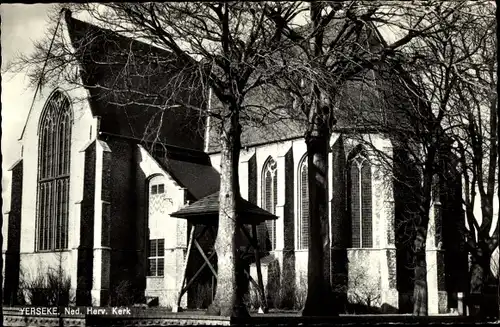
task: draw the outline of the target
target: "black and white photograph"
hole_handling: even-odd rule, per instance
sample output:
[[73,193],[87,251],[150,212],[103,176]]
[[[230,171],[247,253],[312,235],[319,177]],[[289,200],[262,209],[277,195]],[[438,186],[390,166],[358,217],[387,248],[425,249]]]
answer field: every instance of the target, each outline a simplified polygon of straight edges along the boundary
[[430,324],[453,325],[500,323],[499,242],[500,119],[497,89],[497,5],[494,0],[345,1],[218,1],[1,4],[1,153],[2,157],[1,290],[0,320],[3,326],[332,326],[394,324]]

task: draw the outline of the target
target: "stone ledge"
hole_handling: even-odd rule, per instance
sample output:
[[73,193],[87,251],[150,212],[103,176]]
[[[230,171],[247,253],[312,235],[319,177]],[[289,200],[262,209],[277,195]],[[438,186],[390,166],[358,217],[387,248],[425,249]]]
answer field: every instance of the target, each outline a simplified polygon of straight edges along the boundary
[[61,315],[61,317],[47,316],[22,315],[17,308],[4,308],[4,316],[3,325],[15,327],[40,326],[54,327],[59,326],[91,327],[96,326],[267,326],[334,326],[371,325],[402,324],[457,325],[483,324],[487,323],[474,318],[448,315],[443,315],[423,317],[416,317],[409,315],[389,315],[385,314],[373,315],[343,315],[335,317],[303,317],[296,313],[284,313],[252,314],[251,318],[241,319],[206,315],[202,312],[189,312],[173,313],[160,310],[150,310],[146,309],[134,310],[132,316],[128,317],[120,316],[83,315],[74,316]]

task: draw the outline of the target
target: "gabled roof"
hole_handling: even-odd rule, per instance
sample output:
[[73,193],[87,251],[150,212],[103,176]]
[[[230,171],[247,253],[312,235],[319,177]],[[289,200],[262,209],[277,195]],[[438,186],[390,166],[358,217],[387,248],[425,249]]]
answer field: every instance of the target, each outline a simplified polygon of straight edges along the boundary
[[[397,129],[412,129],[411,119],[402,109],[403,99],[394,97],[394,89],[402,86],[397,84],[394,75],[377,73],[373,70],[368,69],[359,73],[354,80],[346,81],[338,91],[337,104],[334,114],[336,121],[333,130],[337,132],[370,131],[386,132]],[[243,105],[250,105],[258,108],[249,113],[242,113],[242,126],[241,143],[242,147],[253,146],[303,137],[307,127],[307,118],[304,113],[293,111],[291,100],[266,94],[274,92],[267,86],[263,90],[247,94]],[[211,153],[220,152],[219,121],[212,119],[209,126],[209,136],[207,152]],[[374,49],[380,46],[383,39],[375,26],[370,25],[370,32],[364,34],[364,41],[369,47]],[[340,18],[336,23],[332,24],[325,38],[334,38],[343,24]],[[270,108],[280,107],[286,108],[279,114],[269,115]],[[221,106],[216,99],[212,99],[212,111],[220,110]],[[309,28],[306,24],[297,29],[298,31]],[[377,33],[371,33],[373,29]]]
[[145,140],[156,140],[160,142],[186,148],[203,149],[203,120],[199,118],[200,111],[185,108],[181,103],[197,108],[203,108],[201,83],[197,83],[196,71],[192,66],[180,60],[170,52],[79,20],[66,13],[66,23],[71,41],[80,63],[82,79],[90,94],[90,104],[93,116],[100,116],[100,131]]
[[187,189],[192,199],[196,200],[219,190],[220,180],[220,175],[211,165],[209,156],[204,152],[178,148],[166,145],[156,145],[149,152],[153,157],[178,184]]
[[[82,68],[81,75],[90,94],[90,104],[93,115],[101,118],[99,130],[102,132],[130,137],[139,140],[151,141],[155,139],[162,143],[180,147],[201,150],[203,146],[204,130],[204,119],[200,119],[200,112],[179,106],[163,110],[159,108],[168,101],[175,106],[175,98],[182,97],[182,101],[203,111],[204,101],[202,83],[197,83],[196,69],[188,63],[177,58],[173,53],[76,19],[67,14],[66,21],[71,41],[76,50]],[[266,94],[266,90],[247,95],[245,103],[254,107],[248,117],[242,117],[242,147],[303,137],[307,125],[305,115],[301,113],[293,113],[289,118],[291,104],[282,99],[282,103],[273,103]],[[388,106],[383,108],[382,103],[386,102],[386,95],[376,91],[372,85],[361,82],[351,82],[341,92],[340,107],[336,114],[337,122],[335,130],[363,129],[374,124],[378,127],[407,126],[400,114],[394,114]],[[220,152],[218,120],[212,119],[210,124],[207,152]],[[273,117],[264,117],[261,122],[255,122],[267,114],[271,106],[280,106],[286,109]],[[376,35],[369,38],[373,46],[377,42]],[[217,102],[213,95],[214,106],[211,110],[217,111]],[[185,77],[172,79],[172,75]],[[119,90],[111,93],[106,89]]]
[[[335,110],[334,114],[337,121],[333,128],[334,132],[375,130],[382,132],[397,129],[411,129],[411,119],[402,108],[403,100],[399,99],[397,105],[391,104],[390,99],[395,99],[390,90],[380,90],[372,84],[380,81],[354,81],[346,83],[344,88],[339,91],[339,106]],[[255,121],[248,120],[241,123],[242,127],[241,141],[242,147],[253,146],[303,137],[307,127],[307,121],[304,113],[298,112],[291,112],[291,102],[288,106],[288,113]],[[220,151],[220,121],[212,119],[209,125],[209,139],[207,152],[212,153]],[[258,96],[254,95],[247,100],[250,103],[262,103],[261,114],[254,112],[250,115],[263,117],[267,109],[277,105],[259,100]],[[385,80],[386,87],[394,88],[393,81]],[[216,111],[217,107],[210,109]],[[282,105],[286,107],[287,103]],[[217,105],[217,101],[213,101]]]

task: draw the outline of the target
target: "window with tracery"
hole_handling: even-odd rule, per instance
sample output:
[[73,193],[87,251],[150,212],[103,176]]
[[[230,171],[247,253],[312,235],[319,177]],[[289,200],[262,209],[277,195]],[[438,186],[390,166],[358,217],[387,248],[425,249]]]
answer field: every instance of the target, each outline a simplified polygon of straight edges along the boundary
[[50,97],[45,106],[40,120],[39,135],[38,193],[37,228],[37,250],[42,251],[60,250],[68,248],[68,227],[70,172],[70,158],[72,115],[69,98],[57,91]]
[[[262,207],[266,210],[273,214],[276,214],[277,196],[277,165],[275,161],[270,157],[264,166],[262,177]],[[271,248],[273,251],[276,247],[276,223],[275,219],[270,221],[266,221],[266,224],[269,235],[269,239],[271,244]]]
[[360,152],[350,160],[349,164],[348,183],[349,198],[351,215],[351,247],[356,248],[370,248],[373,246],[372,215],[372,186],[371,165],[364,152]]
[[304,156],[299,165],[298,176],[299,185],[298,192],[298,202],[299,206],[298,217],[298,240],[297,244],[299,249],[308,249],[309,229],[309,201],[308,178],[308,167],[307,156],[308,155]]

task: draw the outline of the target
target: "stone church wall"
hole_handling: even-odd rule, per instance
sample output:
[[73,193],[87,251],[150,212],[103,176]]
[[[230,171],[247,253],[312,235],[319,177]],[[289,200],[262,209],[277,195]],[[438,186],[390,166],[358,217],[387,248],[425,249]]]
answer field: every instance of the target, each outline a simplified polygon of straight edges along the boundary
[[[13,174],[22,175],[22,192],[13,187],[10,216],[17,214],[21,232],[18,248],[10,247],[19,253],[19,278],[31,279],[53,267],[60,266],[71,279],[72,290],[77,288],[79,260],[78,248],[82,246],[81,230],[83,203],[85,190],[93,190],[92,204],[94,212],[91,231],[94,236],[91,246],[93,256],[92,271],[94,304],[106,304],[126,282],[129,290],[125,296],[132,297],[134,302],[144,294],[148,297],[158,297],[160,306],[175,307],[182,280],[187,244],[187,224],[185,220],[172,218],[168,215],[185,205],[188,194],[144,148],[122,138],[101,135],[96,141],[98,118],[93,118],[86,101],[73,101],[72,106],[74,120],[71,142],[68,249],[58,252],[35,252],[37,203],[38,121],[43,107],[51,92],[44,90],[29,117],[23,137],[22,165]],[[299,207],[299,165],[307,152],[303,138],[252,146],[242,149],[240,156],[240,178],[241,196],[263,207],[262,173],[266,163],[271,157],[277,164],[277,200],[274,213],[280,218],[276,221],[276,245],[268,257],[263,259],[263,274],[269,301],[275,306],[300,306],[307,291],[307,251],[298,247]],[[412,288],[407,277],[411,272],[402,272],[408,252],[400,237],[405,232],[396,228],[411,208],[404,205],[408,200],[392,179],[393,173],[382,170],[374,157],[372,161],[372,227],[373,247],[346,250],[348,263],[347,282],[349,298],[375,307],[399,308],[406,304],[405,296]],[[463,288],[453,286],[466,278],[443,267],[442,262],[451,260],[451,255],[461,255],[460,267],[465,265],[460,235],[443,234],[445,246],[456,244],[448,254],[444,253],[435,235],[430,233],[430,262],[435,262],[437,269],[430,270],[429,277],[434,293],[430,294],[430,312],[443,312],[447,306],[446,292],[450,289],[455,293]],[[146,276],[148,244],[152,237],[165,239],[164,276]],[[162,206],[161,224],[149,219],[149,181],[159,175],[165,185],[166,202]],[[440,224],[442,210],[447,225],[456,225],[452,218],[461,214],[460,210],[449,205],[440,211],[437,207],[432,210],[433,226]],[[392,157],[391,143],[377,135],[366,135],[366,140]],[[340,135],[334,134],[330,143],[341,142],[345,158],[360,140],[340,139]],[[330,215],[338,214],[334,206],[340,201],[334,201],[335,192],[331,186],[329,191]],[[329,185],[335,184],[332,153],[329,153]],[[220,171],[220,154],[211,154],[212,165]],[[70,99],[82,98],[83,90],[73,90],[67,94]],[[86,168],[96,162],[91,181],[85,178]],[[461,194],[458,190],[445,203],[450,203]],[[256,280],[255,266],[251,273]],[[87,149],[92,144],[92,155]],[[185,305],[187,296],[180,305]]]
[[23,204],[21,212],[20,268],[21,278],[28,280],[46,272],[48,268],[60,266],[71,279],[71,288],[76,289],[76,269],[72,269],[76,264],[77,257],[76,250],[79,240],[79,209],[76,203],[82,199],[83,179],[83,172],[81,168],[83,165],[84,155],[80,152],[91,139],[95,138],[96,132],[96,119],[92,117],[88,103],[76,99],[82,99],[86,94],[86,90],[74,88],[65,93],[71,101],[71,108],[73,112],[73,120],[71,142],[70,185],[69,204],[68,248],[60,253],[48,252],[35,252],[37,205],[38,163],[38,125],[41,114],[47,100],[52,93],[53,89],[42,89],[39,93],[25,126],[21,141],[22,149],[21,157],[23,158],[23,187],[22,194]]
[[[300,249],[297,243],[297,231],[299,215],[298,174],[299,165],[306,152],[306,145],[303,139],[298,139],[281,142],[252,146],[241,150],[239,172],[241,193],[243,197],[262,205],[262,169],[270,156],[277,162],[278,172],[278,199],[276,213],[279,217],[276,223],[277,236],[276,247],[269,258],[264,258],[262,265],[265,287],[269,294],[281,288],[281,294],[268,296],[273,305],[282,306],[289,305],[289,301],[283,298],[288,289],[292,289],[293,306],[300,307],[305,299],[307,291],[307,276],[308,254],[307,249]],[[386,174],[374,164],[372,168],[372,195],[373,247],[368,249],[348,249],[348,294],[351,300],[377,307],[383,306],[383,310],[391,311],[398,308],[398,299],[396,287],[395,247],[394,240],[394,205],[391,174]],[[372,141],[377,148],[391,155],[391,143],[375,135],[367,135],[366,139]],[[218,170],[220,169],[220,153],[213,153],[211,157],[213,166]],[[346,156],[356,144],[356,140],[345,140]],[[332,153],[329,157],[330,164],[329,180],[333,180],[332,169]],[[255,176],[251,175],[248,167],[255,161]],[[253,277],[257,278],[255,266],[250,269]],[[329,201],[333,201],[333,192],[330,186]],[[334,134],[332,142],[339,136]],[[257,194],[253,198],[254,186]],[[290,284],[289,278],[295,281]]]
[[[135,194],[137,198],[136,221],[136,232],[137,236],[136,243],[139,258],[136,272],[144,282],[145,293],[147,297],[158,297],[160,305],[173,308],[177,303],[177,298],[183,276],[184,259],[187,248],[187,221],[170,217],[169,213],[174,212],[184,206],[186,197],[186,190],[178,185],[150,155],[143,147],[137,146],[135,153],[136,168],[135,175],[136,183]],[[165,252],[164,277],[148,277],[144,275],[147,267],[147,245],[150,237],[165,238]],[[161,221],[150,222],[148,218],[148,203],[149,179],[158,176],[162,176],[161,182],[165,184],[166,203],[165,210],[160,216],[155,216]],[[186,294],[182,303],[186,303]]]

